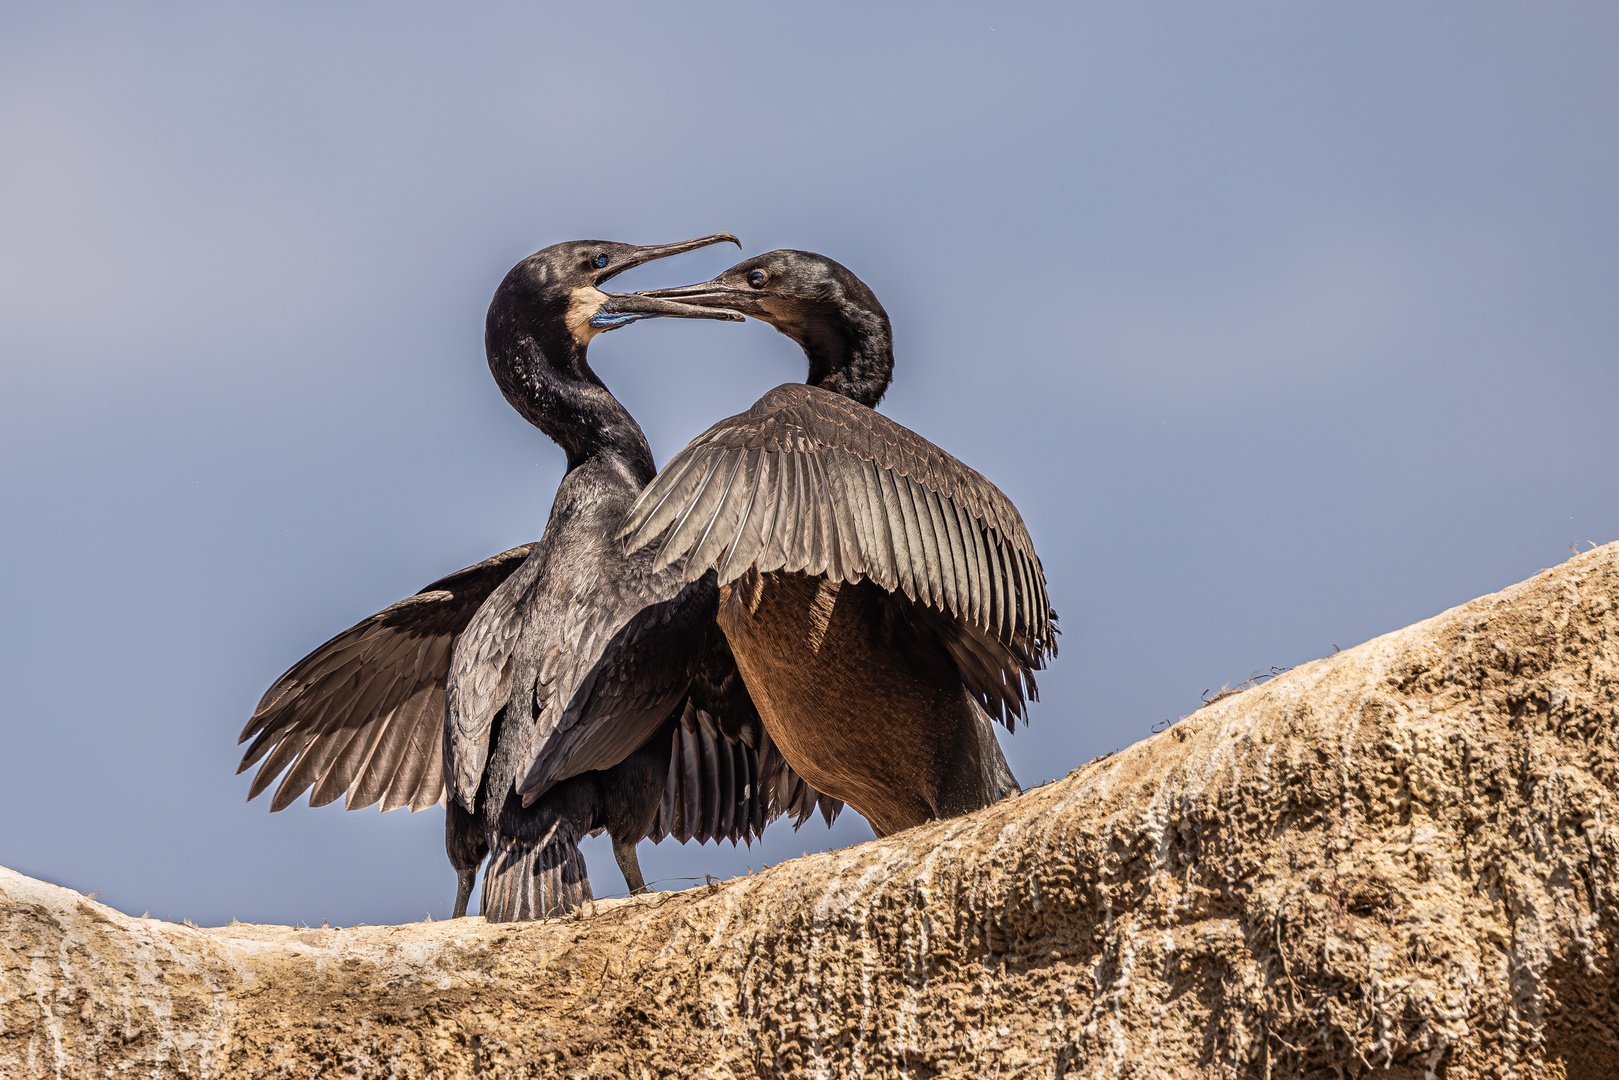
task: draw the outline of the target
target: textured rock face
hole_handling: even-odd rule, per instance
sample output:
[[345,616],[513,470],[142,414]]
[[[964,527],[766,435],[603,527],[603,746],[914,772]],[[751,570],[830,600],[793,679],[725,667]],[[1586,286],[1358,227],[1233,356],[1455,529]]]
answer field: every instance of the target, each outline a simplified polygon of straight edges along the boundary
[[207,930],[127,917],[59,888],[0,870],[0,1076],[360,1076],[1403,1077],[1619,1077],[1619,1004],[1614,947],[1619,889],[1619,545],[1608,545],[1508,589],[1216,702],[1156,737],[983,812],[689,892],[598,904],[580,917],[516,927],[477,920],[321,931],[239,925]]

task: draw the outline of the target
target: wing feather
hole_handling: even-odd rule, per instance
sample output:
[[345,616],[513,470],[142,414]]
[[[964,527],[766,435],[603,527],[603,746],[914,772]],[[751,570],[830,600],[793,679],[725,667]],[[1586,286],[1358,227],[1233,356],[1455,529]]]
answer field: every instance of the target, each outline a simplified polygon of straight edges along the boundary
[[719,584],[724,585],[738,577],[750,567],[763,549],[763,532],[765,513],[760,507],[760,495],[766,483],[765,473],[770,456],[760,449],[749,450],[744,481],[747,492],[747,501],[735,537],[719,567]]
[[297,760],[299,755],[322,733],[320,727],[293,731],[285,735],[261,766],[249,790],[249,800],[256,797],[275,780],[287,766]]
[[869,502],[865,489],[863,463],[845,462],[849,467],[829,468],[828,475],[833,482],[832,509],[837,527],[840,565],[842,580],[854,582],[869,576],[871,569],[860,541],[862,533],[876,537],[869,516]]
[[719,499],[719,491],[714,486],[715,477],[722,473],[729,455],[726,451],[713,451],[708,455],[709,461],[700,485],[696,487],[688,503],[681,507],[675,525],[664,541],[653,564],[653,570],[661,570],[672,564],[689,550],[692,543],[701,536],[703,527],[709,519],[703,514],[712,514]]
[[349,804],[352,809],[378,801],[384,811],[408,805],[415,807],[438,801],[436,794],[424,801],[418,790],[427,774],[435,770],[442,776],[442,752],[443,690],[434,686],[397,710],[385,737],[378,740],[364,771],[361,782],[351,787]]
[[[870,461],[860,461],[856,474],[859,480],[853,485],[858,493],[857,503],[864,508],[864,514],[856,523],[855,544],[863,547],[865,572],[882,588],[891,593],[900,589],[890,525],[876,468]],[[870,536],[873,541],[870,545],[860,545],[860,536]]]
[[1035,634],[1035,613],[1033,608],[1036,594],[1031,578],[1028,560],[1021,552],[1014,552],[1020,583],[1020,600],[1022,604],[1022,632],[1027,635]]
[[756,748],[738,745],[738,757],[742,771],[742,801],[737,809],[736,829],[747,839],[758,837],[759,831],[755,824],[757,817],[754,807],[759,804],[758,771],[758,753]]
[[895,543],[896,552],[902,553],[909,566],[911,587],[907,594],[914,600],[924,604],[932,603],[929,585],[929,574],[919,522],[911,495],[909,480],[885,468],[881,473],[894,507],[897,508],[904,537],[904,544]]
[[[932,524],[934,543],[938,562],[937,579],[944,587],[944,605],[953,614],[959,614],[961,607],[957,588],[956,568],[959,564],[959,556],[953,548],[938,493],[913,479],[912,484],[913,495],[918,499],[919,513],[924,506]],[[924,543],[928,535],[924,531]]]
[[366,765],[373,758],[379,745],[387,743],[394,715],[390,714],[387,722],[372,725],[370,730],[356,728],[342,750],[332,757],[330,763],[315,780],[309,802],[312,807],[324,806],[342,797],[347,789],[350,799],[350,808],[360,808],[353,804],[355,795],[364,783]]
[[706,455],[695,454],[680,462],[678,468],[667,468],[657,475],[630,512],[622,531],[626,535],[634,534],[634,547],[642,546],[661,534],[689,503],[690,497],[702,480],[708,460]]
[[532,600],[543,585],[550,556],[540,547],[495,590],[477,612],[452,649],[446,687],[446,701],[443,728],[444,780],[450,794],[467,810],[473,810],[490,750],[494,721],[509,704],[520,659],[519,647]]
[[912,545],[907,516],[898,493],[895,475],[869,461],[866,465],[871,481],[875,482],[890,540],[887,553],[893,561],[897,587],[912,601],[918,600],[917,575],[910,555],[916,548]]
[[936,508],[944,526],[942,541],[948,540],[950,566],[946,570],[946,577],[954,577],[956,604],[952,611],[959,618],[966,620],[971,618],[970,555],[968,545],[962,536],[955,504],[952,500],[934,492],[931,504]]
[[442,726],[443,705],[441,701],[435,709],[427,709],[431,718],[439,719],[436,733],[431,722],[417,728],[418,736],[426,758],[426,768],[405,805],[413,812],[435,805],[444,805],[446,801],[445,788],[443,779]]
[[928,589],[928,602],[942,609],[946,607],[947,601],[944,589],[944,576],[942,572],[940,548],[937,535],[934,530],[934,517],[928,506],[930,493],[920,484],[907,477],[902,495],[909,497],[916,519],[925,570],[924,578]]
[[692,722],[688,725],[682,720],[682,746],[681,805],[680,834],[677,838],[682,842],[698,836],[701,830],[702,777],[700,763],[700,750],[694,711],[688,708],[688,714],[692,714]]
[[704,716],[699,710],[698,714],[701,757],[701,769],[703,785],[701,830],[696,838],[705,843],[714,838],[717,831],[721,798],[720,793],[719,756],[713,731],[703,722]]
[[[389,739],[385,745],[387,750],[386,767],[390,781],[380,800],[382,810],[386,811],[411,804],[423,776],[431,770],[433,760],[443,761],[437,742],[429,749],[421,745],[418,737],[421,733],[419,728],[400,725],[397,729],[391,730]],[[378,746],[379,754],[384,746]]]
[[281,781],[272,799],[270,810],[275,813],[296,801],[321,775],[334,757],[360,733],[353,728],[333,727],[316,734]]
[[[815,387],[788,385],[769,392],[747,412],[720,422],[685,448],[644,492],[620,531],[633,549],[647,544],[673,522],[659,557],[665,562],[690,554],[683,571],[689,580],[716,566],[728,583],[750,568],[766,573],[782,570],[854,581],[867,576],[883,588],[987,630],[1038,669],[1055,650],[1055,628],[1043,572],[1022,519],[1006,496],[985,478],[923,438],[862,405]],[[740,451],[750,456],[740,461],[724,455]]]
[[976,626],[982,627],[986,624],[985,603],[987,590],[986,569],[983,559],[983,537],[965,507],[952,501],[949,508],[955,512],[957,529],[962,540],[967,556],[965,564],[970,595],[967,615]]
[[930,509],[934,512],[941,545],[941,558],[946,561],[942,575],[953,584],[954,601],[951,607],[951,612],[961,618],[969,618],[970,588],[967,579],[967,555],[952,501],[938,492],[930,492]]
[[1054,629],[1051,624],[1052,610],[1046,581],[1042,565],[1037,554],[1033,553],[1031,548],[1030,557],[1032,561],[1033,578],[1038,592],[1038,610],[1041,616],[1039,627],[1039,631],[1043,644],[1055,652],[1055,644],[1052,638]]
[[783,509],[785,524],[789,526],[783,538],[784,569],[797,570],[807,565],[812,557],[813,533],[813,491],[804,454],[789,453],[792,491],[791,501]]
[[668,836],[676,833],[678,825],[676,817],[676,798],[679,791],[682,761],[681,748],[681,725],[677,720],[672,726],[669,764],[665,779],[665,785],[654,826],[648,837],[656,843]]
[[[372,746],[387,733],[400,681],[397,660],[360,687],[349,700],[332,702],[339,713],[303,752],[278,789],[271,806],[272,811],[283,809],[313,784],[318,790],[311,795],[311,806],[325,805],[339,797],[353,778],[354,770],[365,761]],[[377,717],[373,723],[355,726],[344,721],[355,715]],[[332,778],[333,783],[325,783],[335,767],[345,770]],[[385,660],[395,660],[391,653]]]
[[723,491],[718,495],[702,536],[697,542],[691,558],[706,565],[718,565],[724,552],[733,546],[739,535],[740,518],[745,508],[743,501],[729,498],[740,475],[744,482],[742,490],[746,488],[744,469],[749,452],[738,450],[729,453],[730,464]]
[[985,550],[989,566],[992,606],[989,623],[990,630],[1004,640],[1011,636],[1010,627],[1006,617],[1007,598],[1005,570],[1001,554],[1002,544],[998,533],[991,533],[986,538]]
[[[272,804],[272,811],[285,807],[311,785],[324,778],[331,764],[341,757],[354,738],[362,733],[361,746],[370,746],[379,729],[386,729],[399,679],[396,665],[394,670],[384,669],[363,680],[340,700],[334,693],[331,700],[332,718],[305,749],[279,788]],[[356,725],[350,719],[356,716],[373,718],[371,723]],[[352,776],[339,777],[338,794],[346,787]],[[354,766],[364,761],[364,755],[350,759]]]
[[762,546],[762,552],[756,564],[761,573],[779,569],[787,562],[787,556],[784,546],[784,536],[793,525],[783,520],[796,492],[792,478],[789,458],[778,450],[767,449],[764,453],[771,465],[774,480],[771,500],[770,519]]
[[841,580],[841,554],[838,542],[836,513],[833,505],[834,497],[828,476],[820,454],[813,452],[803,455],[810,472],[814,490],[814,498],[808,508],[814,519],[816,542],[812,557],[803,572],[812,576],[832,576],[834,580]]
[[716,740],[719,778],[719,796],[716,810],[718,817],[713,834],[717,839],[732,835],[739,789],[735,754],[736,744]]

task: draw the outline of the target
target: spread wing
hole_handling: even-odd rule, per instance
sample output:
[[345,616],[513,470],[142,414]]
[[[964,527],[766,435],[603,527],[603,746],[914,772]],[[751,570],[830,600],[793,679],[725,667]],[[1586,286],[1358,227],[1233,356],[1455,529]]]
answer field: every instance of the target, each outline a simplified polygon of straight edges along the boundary
[[440,716],[443,776],[450,796],[472,811],[490,751],[490,738],[497,715],[506,707],[514,680],[514,666],[530,611],[544,602],[546,551],[540,547],[496,588],[474,616],[452,651],[446,687],[445,708]]
[[[649,833],[655,840],[671,834],[678,839],[752,839],[784,811],[798,814],[800,822],[819,806],[829,821],[842,806],[802,782],[770,743],[715,619],[719,589],[712,572],[688,584],[678,572],[652,570],[653,552],[631,555],[617,573],[595,576],[559,619],[496,617],[509,604],[519,609],[536,592],[524,583],[528,567],[508,581],[510,595],[496,594],[464,639],[470,658],[487,622],[492,630],[515,625],[515,644],[506,650],[505,683],[481,707],[495,711],[513,701],[531,702],[533,728],[519,774],[524,802],[532,803],[559,782],[589,771],[611,769],[654,738],[670,738],[671,763],[662,806]],[[459,732],[453,706],[448,719],[458,754],[450,774],[458,777],[476,748]],[[477,676],[458,653],[451,683],[452,705],[461,683]],[[482,769],[462,781],[475,793]]]
[[313,785],[309,804],[321,807],[346,794],[348,810],[380,803],[382,811],[408,806],[414,811],[439,802],[443,790],[441,742],[446,677],[454,642],[483,603],[529,557],[533,543],[513,549],[448,576],[341,633],[297,663],[266,692],[238,740],[252,740],[237,771],[243,772],[264,758],[250,788],[249,799],[256,797],[286,769],[286,774],[272,798],[271,811],[283,810]]
[[529,804],[556,783],[588,771],[613,767],[648,741],[689,695],[714,638],[721,636],[715,623],[719,590],[712,573],[686,584],[676,573],[649,573],[650,553],[630,556],[631,569],[618,594],[634,598],[629,605],[601,605],[634,610],[627,618],[586,617],[576,641],[555,666],[548,665],[539,672],[540,695],[545,698],[525,762],[528,769],[519,789]]
[[713,621],[714,585],[688,584],[679,574],[652,571],[651,552],[627,557],[603,535],[600,543],[557,540],[550,528],[530,560],[496,590],[471,623],[452,656],[444,723],[445,774],[452,795],[469,809],[475,807],[490,752],[495,718],[505,708],[501,739],[517,738],[522,749],[516,774],[530,803],[558,780],[617,764],[646,741],[681,701],[699,652],[705,623]]
[[952,618],[948,642],[966,683],[993,716],[1007,720],[1023,713],[1023,696],[1035,694],[1032,675],[1055,652],[1056,616],[1051,610],[1041,566],[1023,521],[1011,501],[988,480],[927,440],[867,407],[816,387],[790,383],[769,392],[747,412],[716,424],[677,454],[642,493],[619,531],[633,551],[657,541],[655,569],[682,561],[688,579],[714,569],[723,585],[749,570],[799,572],[855,583],[863,578]]

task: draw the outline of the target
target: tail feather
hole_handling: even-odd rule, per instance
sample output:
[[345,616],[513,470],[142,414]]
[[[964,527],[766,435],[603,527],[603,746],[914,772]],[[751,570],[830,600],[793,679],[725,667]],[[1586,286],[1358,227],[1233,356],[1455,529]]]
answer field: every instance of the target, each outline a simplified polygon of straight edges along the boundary
[[556,917],[571,912],[593,897],[584,859],[574,840],[561,838],[541,847],[507,836],[500,836],[492,849],[483,887],[481,911],[488,922],[507,922]]

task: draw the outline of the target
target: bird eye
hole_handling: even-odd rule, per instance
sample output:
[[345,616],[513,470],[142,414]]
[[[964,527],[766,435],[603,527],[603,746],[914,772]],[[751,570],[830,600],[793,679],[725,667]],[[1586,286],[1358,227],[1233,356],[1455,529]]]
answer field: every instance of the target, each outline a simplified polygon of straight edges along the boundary
[[609,260],[608,255],[604,253],[598,253],[592,258],[593,265],[597,268],[604,268],[607,264]]
[[750,272],[747,279],[751,287],[756,289],[762,288],[765,283],[767,276],[762,270],[755,270]]

